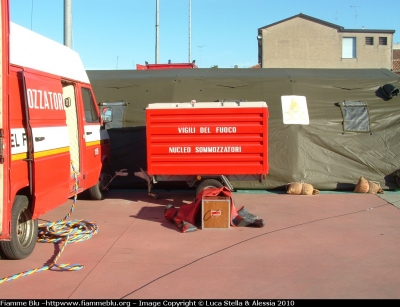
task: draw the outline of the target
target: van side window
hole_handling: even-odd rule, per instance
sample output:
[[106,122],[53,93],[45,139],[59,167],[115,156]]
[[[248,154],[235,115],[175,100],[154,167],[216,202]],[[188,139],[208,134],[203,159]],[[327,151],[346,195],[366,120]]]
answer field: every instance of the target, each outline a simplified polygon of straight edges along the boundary
[[96,111],[96,110],[90,89],[86,88],[82,88],[82,95],[84,106],[85,121],[88,123],[94,123],[94,122],[98,123],[99,121],[99,117]]

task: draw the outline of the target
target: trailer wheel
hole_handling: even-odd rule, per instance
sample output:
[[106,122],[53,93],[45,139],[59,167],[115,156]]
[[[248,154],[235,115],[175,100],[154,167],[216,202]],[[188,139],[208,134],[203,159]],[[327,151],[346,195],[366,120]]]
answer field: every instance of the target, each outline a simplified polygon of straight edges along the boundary
[[223,184],[219,181],[215,179],[205,179],[197,186],[196,191],[196,197],[203,189],[208,188],[219,188],[223,187]]
[[92,200],[103,200],[105,197],[107,190],[103,188],[106,187],[111,177],[109,174],[109,167],[107,163],[103,164],[103,165],[99,180],[96,185],[88,189],[89,195]]
[[12,210],[11,231],[11,241],[1,241],[0,246],[3,253],[6,258],[15,260],[19,259],[23,259],[29,256],[33,252],[38,236],[38,219],[32,220],[32,212],[28,209],[29,202],[27,197],[23,195],[16,195]]

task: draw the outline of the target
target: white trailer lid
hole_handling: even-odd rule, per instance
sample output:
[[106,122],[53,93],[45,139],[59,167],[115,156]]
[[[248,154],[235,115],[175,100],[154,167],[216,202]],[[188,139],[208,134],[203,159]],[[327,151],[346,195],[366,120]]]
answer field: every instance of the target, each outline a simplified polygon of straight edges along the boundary
[[171,103],[153,103],[148,105],[146,109],[173,109],[180,108],[178,109],[193,108],[258,108],[267,107],[267,103],[263,101],[256,101],[252,102],[244,101],[246,102],[239,101],[241,102],[234,102],[230,101],[228,102],[193,102]]

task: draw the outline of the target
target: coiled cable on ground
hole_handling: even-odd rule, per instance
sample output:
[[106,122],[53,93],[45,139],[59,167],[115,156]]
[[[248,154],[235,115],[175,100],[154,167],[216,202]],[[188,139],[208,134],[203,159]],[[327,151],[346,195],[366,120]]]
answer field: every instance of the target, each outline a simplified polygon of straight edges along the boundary
[[46,243],[62,244],[57,254],[51,263],[40,268],[33,269],[0,279],[0,284],[4,282],[12,280],[35,273],[47,270],[72,271],[80,270],[85,266],[78,264],[55,264],[68,244],[73,243],[81,242],[89,239],[98,232],[98,227],[96,224],[86,220],[80,220],[66,221],[71,215],[74,210],[76,204],[79,184],[78,183],[77,175],[72,160],[71,165],[75,182],[75,191],[73,199],[73,203],[69,212],[64,218],[59,220],[56,222],[51,222],[39,224],[38,229],[38,237],[37,242]]

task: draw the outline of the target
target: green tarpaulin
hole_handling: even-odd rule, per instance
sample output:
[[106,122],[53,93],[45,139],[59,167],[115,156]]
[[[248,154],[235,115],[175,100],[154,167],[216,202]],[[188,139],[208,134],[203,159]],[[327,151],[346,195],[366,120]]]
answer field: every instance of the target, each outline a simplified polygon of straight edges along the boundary
[[[113,181],[114,187],[126,187],[145,186],[145,181],[132,175],[141,168],[146,169],[146,148],[145,108],[149,103],[178,102],[189,102],[193,100],[200,102],[231,100],[254,101],[266,101],[269,109],[269,173],[263,182],[251,181],[232,181],[232,185],[238,189],[275,189],[284,188],[289,182],[301,182],[310,183],[318,190],[353,190],[360,176],[372,181],[377,181],[383,189],[398,189],[392,177],[392,173],[400,168],[400,97],[385,98],[380,89],[382,85],[390,84],[400,89],[400,77],[387,69],[183,69],[145,71],[131,70],[110,70],[88,71],[89,78],[93,86],[98,102],[112,102],[123,101],[127,103],[122,120],[122,127],[109,129],[111,140],[112,167],[115,171],[126,167],[130,175]],[[306,96],[309,121],[309,125],[291,124],[284,124],[281,97],[287,95]],[[344,131],[343,102],[362,102],[368,110],[362,116],[364,131]],[[349,110],[351,127],[357,127],[357,111]]]

